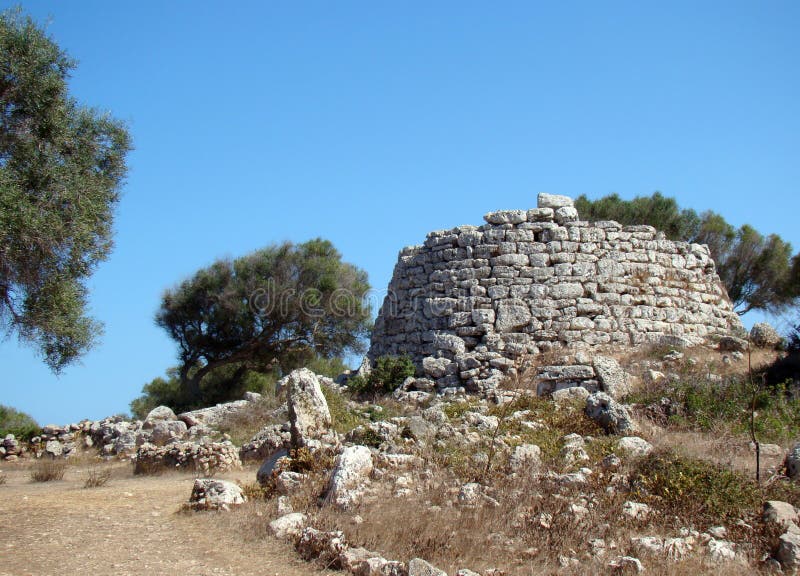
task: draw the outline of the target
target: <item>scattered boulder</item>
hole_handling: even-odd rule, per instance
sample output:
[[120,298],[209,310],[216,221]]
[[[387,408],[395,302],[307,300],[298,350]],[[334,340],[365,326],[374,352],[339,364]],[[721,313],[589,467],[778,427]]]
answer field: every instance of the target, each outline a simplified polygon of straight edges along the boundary
[[780,536],[777,549],[775,553],[775,557],[784,569],[795,569],[800,567],[800,534],[790,531]]
[[623,505],[622,510],[623,515],[634,520],[645,520],[650,513],[651,509],[647,504],[630,501],[626,501]]
[[786,457],[784,463],[786,470],[787,476],[793,479],[798,479],[800,476],[800,443],[796,443]]
[[791,504],[787,502],[771,500],[764,503],[762,518],[766,524],[778,524],[782,529],[787,530],[791,527],[800,524],[800,512]]
[[736,548],[734,543],[727,541],[713,538],[707,543],[708,555],[710,560],[716,564],[720,564],[736,560]]
[[719,338],[717,347],[719,351],[730,352],[745,352],[749,346],[747,340],[733,336],[723,336]]
[[301,536],[306,519],[306,515],[296,512],[292,512],[284,515],[270,522],[270,529],[275,536],[280,539],[293,539]]
[[231,482],[221,480],[205,478],[207,479],[196,479],[192,491],[189,501],[191,507],[195,510],[227,510],[232,506],[238,505],[244,503],[246,499],[239,486]]
[[306,447],[310,441],[318,439],[327,433],[331,425],[331,417],[326,400],[322,392],[317,375],[304,367],[293,371],[282,380],[287,390],[287,399],[291,432],[291,442],[293,448]]
[[593,365],[597,379],[600,383],[601,389],[614,398],[621,398],[630,392],[627,375],[617,361],[613,358],[605,356],[595,356],[593,360]]
[[534,444],[523,444],[516,447],[510,458],[509,464],[512,472],[519,473],[526,471],[534,472],[538,471],[541,465],[541,451],[540,447]]
[[637,458],[645,456],[653,450],[653,446],[645,440],[636,436],[628,436],[621,438],[617,444],[618,449],[623,452],[632,457]]
[[607,394],[602,392],[596,392],[587,398],[585,411],[588,417],[598,423],[607,433],[617,434],[635,431],[635,425],[627,409]]
[[151,410],[146,417],[144,423],[144,428],[148,429],[153,427],[157,421],[172,421],[177,420],[177,417],[171,408],[162,405]]
[[408,569],[408,576],[447,576],[447,573],[439,569],[422,559],[418,558],[414,558],[409,562]]
[[249,442],[245,443],[239,450],[239,456],[242,461],[263,460],[267,458],[278,450],[289,446],[291,436],[288,427],[278,424],[274,424],[265,427],[252,437]]
[[327,499],[340,508],[348,508],[354,505],[360,497],[373,469],[372,453],[366,446],[355,445],[346,447],[337,458],[329,485]]
[[552,398],[555,403],[560,404],[564,402],[581,401],[585,400],[589,395],[589,391],[582,386],[571,386],[552,392]]
[[182,439],[186,436],[188,430],[186,425],[183,421],[177,420],[158,420],[153,423],[151,430],[151,442],[159,446],[162,446],[174,441]]
[[609,562],[608,566],[612,568],[615,574],[636,574],[644,572],[644,566],[638,558],[627,556],[618,556]]

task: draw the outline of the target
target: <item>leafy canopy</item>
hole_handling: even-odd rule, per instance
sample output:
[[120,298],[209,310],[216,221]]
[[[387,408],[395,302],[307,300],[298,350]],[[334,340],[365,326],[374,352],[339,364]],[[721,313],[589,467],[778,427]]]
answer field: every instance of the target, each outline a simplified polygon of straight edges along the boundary
[[129,135],[121,122],[77,103],[68,93],[67,79],[75,64],[29,17],[23,17],[18,9],[0,14],[0,329],[36,347],[52,370],[58,371],[89,349],[101,327],[86,314],[87,298],[86,281],[98,263],[106,259],[111,249],[113,215],[126,170],[125,157],[130,148]]
[[341,261],[341,256],[329,241],[316,239],[298,245],[286,243],[265,248],[240,258],[219,260],[164,294],[155,320],[179,346],[179,376],[183,392],[189,399],[201,398],[201,381],[209,373],[223,366],[236,365],[239,370],[268,371],[276,365],[283,371],[318,356],[328,358],[364,351],[366,338],[371,327],[371,310],[365,296],[369,289],[366,272]]
[[800,295],[800,255],[792,256],[792,246],[775,234],[766,237],[747,224],[737,230],[720,215],[710,211],[699,214],[690,209],[681,209],[674,198],[668,198],[657,192],[648,197],[642,196],[623,201],[616,193],[593,201],[582,195],[576,200],[575,205],[580,215],[589,220],[615,220],[624,225],[635,224],[649,224],[664,232],[668,238],[708,245],[717,266],[717,271],[737,312],[741,315],[755,309],[777,314],[795,303]]
[[13,434],[17,439],[24,440],[29,440],[40,433],[40,428],[36,421],[28,414],[17,410],[11,407],[0,404],[0,438],[4,438],[8,434]]

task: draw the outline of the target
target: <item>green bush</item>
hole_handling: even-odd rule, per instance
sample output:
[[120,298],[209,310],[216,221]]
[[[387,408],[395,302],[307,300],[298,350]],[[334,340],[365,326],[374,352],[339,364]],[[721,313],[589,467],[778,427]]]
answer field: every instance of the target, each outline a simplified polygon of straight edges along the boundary
[[637,499],[648,503],[666,515],[679,517],[684,520],[692,519],[697,525],[718,523],[740,518],[758,508],[762,500],[757,484],[742,474],[706,461],[682,456],[670,451],[657,451],[650,454],[639,462],[632,474],[631,481]]
[[352,392],[357,394],[372,393],[390,393],[399,387],[407,378],[415,375],[415,367],[409,356],[382,356],[376,359],[373,368],[367,377],[357,376],[350,379],[348,386]]
[[29,415],[25,413],[8,406],[0,405],[0,438],[4,437],[8,434],[13,434],[17,439],[27,441],[33,437],[39,435],[41,430],[37,422]]
[[[668,397],[681,407],[681,414],[671,416],[669,424],[674,427],[708,432],[713,430],[726,429],[735,434],[749,434],[751,408],[753,400],[752,390],[747,377],[739,376],[730,377],[718,382],[709,382],[703,375],[683,375],[684,379],[661,389],[642,394],[637,394],[628,398],[629,402],[647,405],[658,402],[662,397]],[[788,394],[785,385],[776,385],[758,389],[755,399],[756,416],[754,424],[758,441],[779,443],[795,439],[800,433],[800,399]]]

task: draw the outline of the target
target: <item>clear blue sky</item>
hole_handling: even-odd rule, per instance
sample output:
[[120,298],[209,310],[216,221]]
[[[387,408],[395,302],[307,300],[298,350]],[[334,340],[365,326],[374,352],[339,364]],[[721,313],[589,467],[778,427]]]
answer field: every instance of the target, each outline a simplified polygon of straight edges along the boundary
[[386,288],[399,248],[422,241],[427,231],[480,222],[487,210],[534,207],[538,191],[595,197],[615,192],[627,198],[659,190],[698,210],[713,208],[735,224],[750,223],[763,233],[777,232],[800,249],[797,221],[800,200],[800,3],[790,1],[636,2],[162,2],[24,2],[24,6],[79,63],[71,84],[75,97],[128,121],[136,147],[116,220],[116,249],[90,281],[93,314],[106,325],[101,345],[58,378],[52,375],[30,349],[20,348],[13,337],[0,345],[3,368],[0,401],[30,413],[41,423],[63,423],[126,411],[143,384],[175,364],[175,346],[152,322],[162,291],[218,257],[239,255],[277,241],[329,237],[348,260],[366,269],[375,288]]

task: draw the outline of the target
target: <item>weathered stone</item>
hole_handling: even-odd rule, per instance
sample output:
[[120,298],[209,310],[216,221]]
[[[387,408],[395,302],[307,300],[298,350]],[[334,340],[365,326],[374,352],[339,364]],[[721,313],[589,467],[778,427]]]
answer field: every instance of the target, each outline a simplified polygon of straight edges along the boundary
[[593,358],[593,366],[598,380],[601,386],[602,390],[614,398],[621,398],[630,392],[627,375],[617,361],[611,357],[598,355]]
[[532,444],[523,444],[516,447],[510,458],[510,465],[512,472],[519,473],[524,472],[537,472],[541,465],[541,450],[539,446]]
[[327,499],[339,507],[344,509],[352,507],[358,500],[373,468],[373,464],[371,452],[366,446],[348,446],[337,458],[329,485]]
[[196,479],[192,491],[189,501],[192,508],[196,510],[227,510],[232,506],[238,505],[244,503],[246,499],[239,486],[231,482],[221,480],[205,478],[207,479]]
[[414,558],[409,562],[408,569],[408,576],[447,576],[447,573],[439,569],[422,559],[418,558]]
[[586,411],[587,416],[596,422],[608,433],[619,434],[634,431],[635,425],[630,415],[625,407],[617,402],[607,394],[598,392],[591,395],[587,398]]
[[573,207],[574,205],[572,198],[562,195],[557,195],[545,193],[539,193],[538,195],[537,202],[538,208],[545,208],[558,209],[564,207]]
[[796,508],[791,504],[786,502],[773,500],[764,503],[763,514],[763,519],[766,524],[776,524],[787,531],[791,526],[800,524],[800,514]]
[[144,423],[145,428],[149,428],[159,421],[173,421],[178,419],[173,410],[166,406],[158,406],[150,411],[146,417]]
[[310,441],[321,437],[328,432],[331,425],[331,417],[326,400],[322,392],[318,378],[314,373],[307,369],[302,368],[293,371],[286,377],[287,399],[291,429],[291,441],[294,448],[306,446]]
[[638,574],[644,572],[644,567],[642,563],[638,558],[627,556],[618,556],[609,562],[608,566],[612,568],[615,574]]
[[312,527],[304,527],[300,538],[297,542],[296,547],[299,554],[304,560],[317,560],[323,565],[330,568],[337,568],[340,566],[339,559],[341,554],[348,548],[343,533],[340,531],[323,532]]
[[292,539],[300,537],[306,521],[305,514],[293,512],[284,515],[270,522],[270,529],[275,536],[280,539]]
[[780,536],[777,549],[775,553],[775,557],[780,563],[783,568],[790,569],[795,569],[800,567],[800,533],[792,532],[787,532]]
[[642,457],[647,455],[653,450],[653,446],[648,442],[640,437],[632,436],[628,436],[620,439],[617,444],[618,449],[628,455],[634,457]]
[[502,303],[498,308],[495,327],[498,332],[509,332],[527,325],[531,318],[531,314],[528,306],[523,303],[517,303],[512,301],[511,303]]
[[177,420],[158,420],[153,425],[151,431],[152,442],[157,445],[162,446],[174,440],[180,440],[187,434],[187,426],[183,421]]
[[800,478],[800,443],[796,443],[786,457],[784,464],[786,468],[787,474],[790,478],[795,479]]

